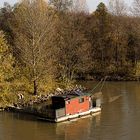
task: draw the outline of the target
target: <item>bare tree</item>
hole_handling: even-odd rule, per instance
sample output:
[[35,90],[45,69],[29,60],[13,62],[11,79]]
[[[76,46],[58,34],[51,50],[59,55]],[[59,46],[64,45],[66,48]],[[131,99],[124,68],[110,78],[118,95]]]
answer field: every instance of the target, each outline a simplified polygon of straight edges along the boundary
[[26,68],[26,72],[24,73],[27,78],[33,85],[33,92],[35,96],[37,93],[38,83],[39,81],[44,79],[51,68],[53,62],[52,61],[53,58],[51,53],[52,51],[50,45],[52,27],[53,27],[54,12],[53,11],[47,4],[44,0],[22,0],[22,1],[14,11],[14,15],[15,23],[12,24],[13,30],[15,34],[15,43],[16,47],[19,51],[19,57],[23,63],[24,67],[21,68]]
[[134,46],[133,44],[134,48],[135,46],[135,58],[136,62],[137,66],[136,64],[137,68],[136,67],[137,70],[135,71],[139,71],[139,63],[138,65],[137,60],[139,60],[139,56],[140,48],[139,50],[140,44],[139,46],[140,42],[139,44],[140,38],[140,0],[134,0],[133,3],[132,8],[131,6],[131,11],[134,17],[133,18],[132,24],[133,28],[133,33],[135,33],[135,37],[139,38],[134,42],[138,41],[137,42],[137,45]]
[[[119,64],[122,68],[122,63],[125,62],[125,56],[126,54],[125,50],[123,46],[127,45],[126,44],[126,43],[125,39],[124,38],[126,37],[125,33],[124,29],[125,31],[124,24],[124,20],[122,20],[127,14],[127,7],[126,3],[122,0],[110,0],[109,3],[109,10],[111,14],[112,14],[114,19],[113,22],[114,20],[113,26],[113,30],[111,34],[112,34],[114,47],[114,55],[116,66],[117,71],[118,69]],[[123,39],[124,39],[123,41],[122,39]]]
[[72,11],[77,12],[83,12],[88,13],[88,7],[86,1],[87,0],[72,0]]
[[[58,49],[57,58],[59,72],[61,80],[65,82],[65,84],[66,84],[74,78],[74,74],[78,72],[76,71],[82,71],[82,72],[88,68],[89,64],[87,60],[88,60],[90,44],[85,37],[83,27],[84,29],[84,20],[86,16],[86,15],[84,12],[84,10],[83,11],[77,10],[73,2],[71,6],[70,4],[66,9],[61,12],[62,10],[61,9],[64,9],[62,5],[60,10],[58,10],[58,21],[56,24],[55,29],[56,29],[55,33],[55,37],[54,46]],[[78,9],[84,9],[79,6],[82,6],[80,5],[79,5]],[[59,1],[60,0],[56,0],[55,2]],[[53,4],[56,5],[56,3]],[[64,6],[65,8],[65,3]]]
[[133,14],[134,15],[140,17],[140,0],[134,0],[133,5],[131,9],[133,10],[131,10]]
[[108,8],[109,6],[109,11],[114,15],[119,16],[123,16],[121,15],[127,14],[127,6],[125,2],[123,1],[125,0],[111,0],[109,1],[109,5]]
[[64,11],[67,12],[65,11],[78,12],[84,12],[88,13],[88,7],[86,1],[87,0],[50,0],[49,2],[51,6],[52,4],[52,8],[53,6],[56,10],[60,11]]

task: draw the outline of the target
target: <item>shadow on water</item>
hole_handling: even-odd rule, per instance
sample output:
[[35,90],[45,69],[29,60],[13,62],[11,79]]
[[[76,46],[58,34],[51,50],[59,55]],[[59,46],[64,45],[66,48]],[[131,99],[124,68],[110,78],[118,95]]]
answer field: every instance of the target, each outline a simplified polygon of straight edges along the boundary
[[4,115],[10,117],[8,118],[12,118],[14,120],[27,121],[35,121],[38,119],[34,116],[29,114],[23,113],[9,112],[4,112]]

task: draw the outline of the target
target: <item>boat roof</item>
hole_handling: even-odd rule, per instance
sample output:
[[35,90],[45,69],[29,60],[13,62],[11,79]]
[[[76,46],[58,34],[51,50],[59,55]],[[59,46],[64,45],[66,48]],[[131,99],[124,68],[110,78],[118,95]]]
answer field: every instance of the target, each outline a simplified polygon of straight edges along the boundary
[[54,98],[63,98],[65,100],[70,100],[76,98],[78,98],[84,96],[90,96],[91,98],[95,98],[95,99],[103,97],[102,96],[102,92],[90,93],[86,91],[77,90],[66,92],[65,93],[51,97]]
[[84,96],[88,96],[88,93],[80,91],[73,91],[59,95],[55,96],[52,97],[56,98],[60,98],[58,97],[65,99],[63,100],[68,100],[80,97]]

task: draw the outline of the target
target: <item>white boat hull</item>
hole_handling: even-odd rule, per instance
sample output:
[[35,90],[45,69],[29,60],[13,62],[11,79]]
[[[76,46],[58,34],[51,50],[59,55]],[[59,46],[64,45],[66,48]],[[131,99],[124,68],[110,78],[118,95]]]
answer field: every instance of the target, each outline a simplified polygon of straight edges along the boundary
[[97,108],[93,108],[85,112],[79,113],[72,115],[65,116],[60,118],[55,119],[55,122],[60,122],[67,121],[71,120],[75,118],[79,118],[83,116],[90,115],[88,114],[93,114],[101,111],[101,108],[99,107],[95,107]]
[[58,123],[61,122],[68,121],[72,120],[76,118],[82,118],[84,116],[90,115],[94,114],[92,115],[96,114],[95,115],[101,112],[101,107],[95,107],[97,108],[93,108],[87,111],[79,113],[72,115],[68,115],[63,117],[57,118],[53,120],[54,119],[40,118],[39,117],[40,120],[54,122]]

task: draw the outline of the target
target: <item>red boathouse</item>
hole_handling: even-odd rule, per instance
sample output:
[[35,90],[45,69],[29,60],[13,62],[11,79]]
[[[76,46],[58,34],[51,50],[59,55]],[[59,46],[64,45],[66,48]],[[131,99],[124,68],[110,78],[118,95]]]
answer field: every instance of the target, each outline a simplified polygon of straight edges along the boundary
[[86,96],[80,96],[82,97],[74,98],[73,98],[66,100],[66,115],[72,115],[78,113],[84,112],[89,110],[91,106],[90,99],[90,97]]
[[101,92],[94,94],[93,95],[88,93],[84,93],[81,91],[71,91],[68,93],[55,96],[52,97],[52,102],[51,106],[47,106],[40,112],[43,112],[39,115],[43,118],[40,119],[44,120],[56,122],[66,121],[67,120],[79,117],[90,114],[101,111],[101,97],[102,93]]
[[88,95],[88,94],[80,92],[75,91],[73,92],[72,92],[68,94],[61,95],[55,96],[52,97],[52,106],[54,110],[56,110],[55,114],[55,118],[57,118],[69,115],[73,115],[79,113],[85,112],[95,107],[100,107],[101,103],[100,105],[100,99],[98,99],[92,100],[91,96]]

